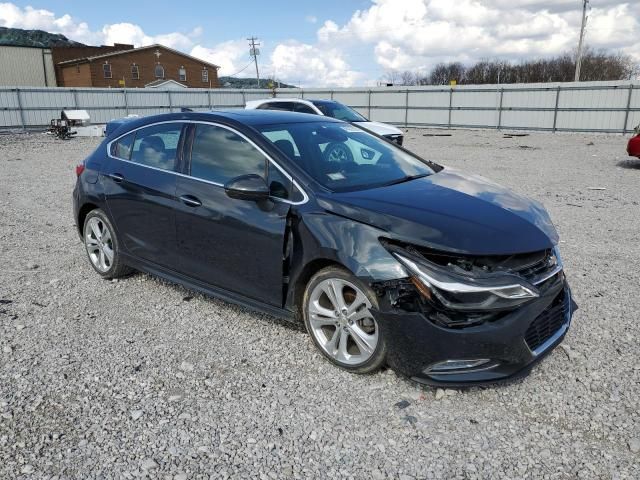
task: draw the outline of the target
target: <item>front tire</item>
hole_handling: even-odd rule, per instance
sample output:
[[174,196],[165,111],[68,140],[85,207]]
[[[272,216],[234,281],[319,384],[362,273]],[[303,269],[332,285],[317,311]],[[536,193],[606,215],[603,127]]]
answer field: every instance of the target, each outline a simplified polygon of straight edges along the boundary
[[370,288],[346,270],[338,267],[326,267],[313,276],[306,287],[303,299],[303,312],[305,325],[315,345],[326,358],[339,367],[351,372],[363,374],[374,372],[384,365],[386,357],[386,344],[382,333],[370,310],[378,307],[376,296]]
[[131,273],[132,269],[124,264],[120,254],[120,246],[114,229],[105,213],[100,209],[95,209],[88,213],[85,219],[83,230],[83,239],[86,251],[90,262],[95,271],[101,276],[106,279],[112,279],[122,277]]

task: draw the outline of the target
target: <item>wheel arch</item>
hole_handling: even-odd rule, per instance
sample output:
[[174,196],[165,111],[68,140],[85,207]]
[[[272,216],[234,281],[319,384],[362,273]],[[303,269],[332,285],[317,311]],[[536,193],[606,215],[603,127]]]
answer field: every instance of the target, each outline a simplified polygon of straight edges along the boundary
[[99,206],[95,204],[90,202],[86,202],[81,207],[78,212],[78,216],[76,224],[77,226],[79,235],[81,236],[83,235],[84,223],[87,215],[92,211],[99,208]]

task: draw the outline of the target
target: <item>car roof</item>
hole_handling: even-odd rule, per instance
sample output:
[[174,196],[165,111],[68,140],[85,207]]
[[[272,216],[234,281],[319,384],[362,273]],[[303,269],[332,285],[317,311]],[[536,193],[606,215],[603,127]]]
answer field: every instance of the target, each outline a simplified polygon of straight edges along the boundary
[[287,111],[265,110],[227,109],[229,110],[215,110],[204,112],[191,112],[169,113],[143,117],[125,122],[113,132],[113,136],[120,135],[131,130],[155,123],[166,121],[216,121],[227,124],[240,124],[254,126],[295,123],[318,122],[327,122],[344,123],[339,120],[328,117]]

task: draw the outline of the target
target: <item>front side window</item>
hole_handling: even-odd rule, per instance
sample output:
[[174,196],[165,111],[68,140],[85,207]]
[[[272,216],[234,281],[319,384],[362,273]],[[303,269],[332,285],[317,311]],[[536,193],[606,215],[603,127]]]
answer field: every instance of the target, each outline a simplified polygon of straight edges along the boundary
[[134,64],[131,67],[131,78],[135,80],[139,79],[139,69],[138,65]]
[[241,175],[256,174],[266,178],[266,159],[264,155],[245,139],[233,132],[224,128],[212,125],[198,124],[196,129],[191,152],[191,176],[219,184],[225,184],[230,180]]
[[187,70],[183,67],[180,67],[179,72],[179,80],[182,81],[186,81],[187,76],[186,71]]
[[104,78],[108,79],[112,78],[111,64],[108,63],[104,63],[106,64],[103,64],[103,70]]
[[156,78],[160,79],[164,78],[165,73],[164,71],[164,67],[160,64],[156,64],[154,71],[155,75]]
[[442,168],[418,158],[352,125],[339,122],[328,122],[295,123],[278,125],[266,125],[259,127],[262,134],[277,147],[292,161],[304,170],[322,186],[333,191],[346,191],[385,186],[432,174]]
[[131,161],[144,165],[164,170],[175,170],[176,166],[176,158],[182,127],[182,123],[169,123],[150,126],[136,131],[135,140],[131,154]]

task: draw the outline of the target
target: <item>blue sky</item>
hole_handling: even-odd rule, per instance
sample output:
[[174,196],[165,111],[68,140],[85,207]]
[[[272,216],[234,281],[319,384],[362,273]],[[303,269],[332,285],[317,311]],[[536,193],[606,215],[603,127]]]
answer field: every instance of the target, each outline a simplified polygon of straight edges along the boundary
[[[72,39],[89,44],[133,43],[137,46],[161,43],[222,66],[221,75],[235,74],[249,63],[246,37],[256,35],[262,43],[262,54],[259,58],[262,75],[303,86],[351,86],[374,85],[384,77],[407,70],[424,72],[440,61],[460,61],[467,64],[482,58],[494,58],[514,61],[554,55],[575,49],[581,17],[581,0],[575,0],[282,0],[229,2],[197,1],[149,2],[113,0],[109,2],[46,0],[4,2],[0,1],[0,26],[41,29],[63,34]],[[591,0],[586,40],[589,46],[623,52],[640,61],[640,0]],[[253,68],[247,68],[237,76],[254,76]]]

